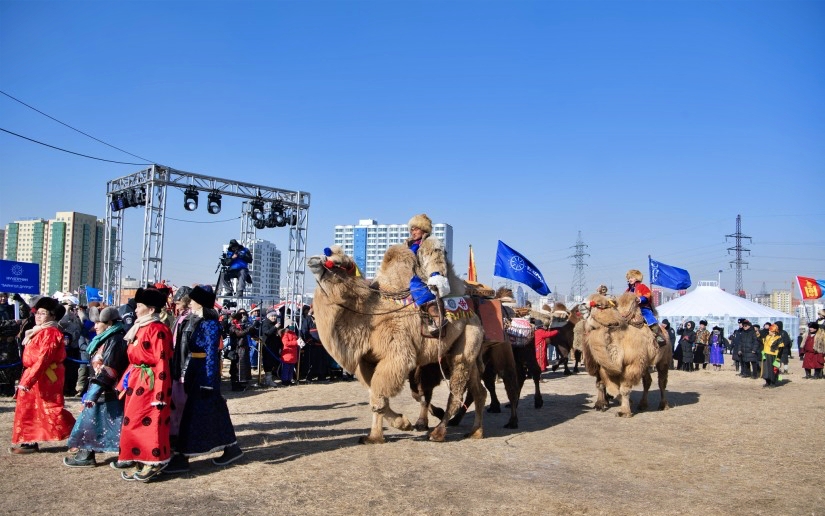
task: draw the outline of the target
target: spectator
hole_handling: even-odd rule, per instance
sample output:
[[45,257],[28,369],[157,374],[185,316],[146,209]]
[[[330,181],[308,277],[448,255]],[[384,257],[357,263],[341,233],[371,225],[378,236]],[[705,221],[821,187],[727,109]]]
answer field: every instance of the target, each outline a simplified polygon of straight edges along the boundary
[[18,303],[19,307],[19,317],[15,318],[14,306],[8,302],[9,294],[4,292],[0,292],[0,321],[10,321],[17,320],[19,321],[27,318],[30,312],[30,308],[19,294],[16,293],[12,294],[12,299]]
[[819,326],[815,321],[808,324],[808,332],[800,352],[803,357],[803,367],[805,371],[805,379],[823,379],[823,366],[825,363],[825,350],[816,341],[816,337]]
[[38,441],[60,441],[68,437],[75,422],[74,418],[64,407],[63,387],[65,376],[63,362],[65,358],[65,350],[62,333],[57,323],[64,315],[66,309],[53,298],[43,297],[34,306],[35,326],[25,333],[22,361],[25,368],[18,385],[17,399],[12,430],[12,447],[8,450],[14,454],[27,454],[39,451]]
[[712,365],[715,371],[721,371],[722,365],[724,365],[724,350],[727,346],[727,341],[724,337],[722,327],[714,326],[709,339],[709,351],[710,349],[709,361]]
[[782,346],[778,358],[781,364],[782,374],[789,374],[788,369],[788,365],[792,350],[792,340],[787,331],[784,330],[782,321],[777,321],[774,323],[778,328],[778,334],[782,341]]
[[[675,348],[677,344],[676,339],[676,333],[669,322],[666,318],[662,320],[661,325],[663,329],[668,336],[669,341],[671,346],[673,350],[673,356],[675,359]],[[670,364],[670,369],[673,369],[673,363]]]
[[251,329],[248,337],[250,349],[250,360],[251,368],[256,371],[258,370],[260,358],[259,355],[258,350],[260,334],[260,329],[262,322],[260,318],[260,308],[253,303],[250,308],[248,319],[248,324]]
[[270,311],[262,321],[260,333],[263,345],[262,356],[262,364],[265,375],[264,385],[272,387],[276,385],[273,379],[273,373],[277,372],[277,368],[280,363],[280,357],[282,346],[279,330],[282,326],[278,320],[278,312],[274,311]]
[[222,450],[222,456],[212,461],[216,465],[225,466],[244,455],[239,447],[226,403],[220,391],[220,353],[221,331],[217,313],[214,308],[215,294],[210,286],[195,286],[189,295],[192,311],[184,331],[187,342],[187,353],[183,367],[184,387],[187,394],[174,457],[165,469],[164,473],[183,473],[189,471],[189,458]]
[[688,321],[682,324],[676,333],[680,336],[679,340],[679,344],[681,360],[677,367],[687,371],[692,371],[693,355],[696,338],[696,334],[694,330],[696,324],[692,321]]
[[322,381],[327,379],[329,375],[329,370],[330,356],[320,340],[315,322],[313,310],[310,306],[306,305],[302,309],[301,327],[299,335],[305,344],[303,350],[308,366],[307,371],[304,377],[309,381],[314,380]]
[[62,303],[65,309],[65,314],[58,323],[59,328],[63,331],[65,337],[64,341],[66,348],[65,373],[64,396],[75,396],[82,394],[82,389],[77,389],[78,382],[81,378],[81,373],[80,368],[82,361],[81,342],[83,330],[83,326],[79,318],[76,313],[77,307],[71,300],[67,300]]
[[707,329],[707,320],[700,320],[699,327],[696,331],[696,339],[693,358],[694,370],[698,370],[701,364],[703,369],[706,369],[708,361],[709,348],[708,348],[710,333]]
[[118,308],[125,331],[129,331],[134,323],[136,318],[135,311],[136,307],[136,303],[134,298],[129,298],[126,304],[122,305]]
[[233,315],[228,329],[229,341],[229,349],[227,353],[230,360],[230,372],[231,386],[232,391],[240,392],[245,390],[248,383],[251,379],[251,368],[248,337],[251,329],[248,324],[247,314],[245,310],[240,309]]
[[68,441],[68,447],[79,449],[73,457],[66,457],[62,460],[67,467],[95,467],[95,452],[117,453],[119,449],[124,406],[116,391],[116,384],[129,365],[124,338],[125,334],[118,310],[113,307],[108,307],[93,315],[96,334],[88,345],[87,350],[91,357],[91,376],[89,388],[83,398],[84,408],[77,420]]
[[281,339],[283,346],[281,356],[282,365],[281,376],[282,385],[286,386],[295,385],[294,377],[295,369],[295,365],[298,361],[299,347],[299,338],[294,324],[289,324],[286,329],[281,331]]
[[160,314],[166,305],[166,295],[156,289],[139,288],[136,293],[135,323],[125,337],[130,365],[125,375],[121,386],[125,393],[125,404],[120,446],[119,463],[137,462],[139,468],[133,473],[121,472],[121,477],[125,480],[151,481],[171,459],[168,421],[170,417],[170,404],[172,381],[169,360],[172,354],[172,339],[170,330],[160,319]]
[[550,330],[544,328],[544,323],[540,320],[534,320],[533,322],[535,326],[534,333],[535,350],[537,362],[540,370],[543,372],[548,370],[547,356],[546,349],[548,345],[548,340],[556,336],[560,331],[556,329]]
[[737,338],[736,350],[741,362],[741,371],[740,376],[744,378],[750,378],[755,379],[760,377],[758,364],[761,357],[761,341],[756,329],[751,324],[746,318],[742,324],[742,329]]
[[742,318],[738,319],[738,327],[733,333],[730,340],[730,349],[731,357],[734,363],[736,375],[742,376],[740,371],[741,365],[741,358],[739,354],[738,341],[738,337],[743,330],[743,323],[745,320],[746,319]]
[[87,350],[88,345],[94,337],[96,333],[94,328],[95,324],[89,314],[94,314],[95,318],[99,318],[99,309],[95,306],[87,307],[79,304],[76,311],[76,314],[81,324],[81,330],[78,345],[80,353],[80,361],[78,365],[78,377],[76,383],[76,390],[79,396],[83,396],[87,389],[89,381],[90,361],[90,356]]
[[779,332],[779,327],[775,324],[771,324],[768,333],[762,340],[763,347],[761,351],[762,359],[762,377],[765,381],[764,387],[772,387],[776,386],[779,378],[779,367],[780,363],[777,358],[781,353],[781,349],[784,345],[783,341]]
[[178,288],[173,297],[175,308],[176,316],[172,334],[173,353],[170,362],[170,367],[172,378],[172,389],[170,411],[170,441],[173,451],[176,447],[180,424],[187,396],[183,384],[183,373],[189,354],[188,343],[191,337],[191,329],[188,324],[191,311],[190,307],[192,287],[183,286]]

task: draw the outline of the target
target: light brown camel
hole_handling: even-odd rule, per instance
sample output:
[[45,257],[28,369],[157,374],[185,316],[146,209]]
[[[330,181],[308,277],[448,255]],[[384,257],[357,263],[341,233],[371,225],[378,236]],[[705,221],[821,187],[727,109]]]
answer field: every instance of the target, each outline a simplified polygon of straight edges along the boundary
[[[477,407],[484,407],[486,392],[480,382],[478,363],[484,333],[479,318],[471,313],[450,323],[440,339],[425,338],[422,334],[422,322],[419,308],[371,289],[367,282],[353,274],[356,264],[336,246],[325,256],[312,256],[307,263],[318,283],[313,303],[316,323],[321,341],[332,357],[346,369],[354,372],[359,380],[369,388],[373,417],[370,434],[360,440],[364,443],[384,443],[383,418],[396,429],[411,430],[412,426],[407,418],[390,409],[389,399],[401,392],[408,375],[416,366],[441,361],[449,367],[450,395],[445,417],[429,435],[432,441],[444,441],[446,434],[446,421],[458,410],[465,388],[473,392]],[[476,408],[474,425],[466,437],[483,438],[483,411]],[[415,260],[415,256],[408,251],[406,256],[396,256],[392,258]]]
[[596,294],[589,297],[587,302],[579,307],[586,315],[585,326],[586,334],[583,345],[585,363],[588,373],[596,377],[597,399],[594,409],[605,411],[608,407],[606,391],[619,394],[621,404],[617,417],[632,417],[633,413],[630,406],[630,391],[642,380],[644,392],[636,410],[645,411],[648,405],[647,397],[652,380],[649,366],[656,366],[660,396],[659,410],[669,409],[666,394],[668,371],[672,358],[672,350],[669,341],[660,347],[656,343],[654,334],[644,322],[635,294],[626,292],[613,303],[609,298]]

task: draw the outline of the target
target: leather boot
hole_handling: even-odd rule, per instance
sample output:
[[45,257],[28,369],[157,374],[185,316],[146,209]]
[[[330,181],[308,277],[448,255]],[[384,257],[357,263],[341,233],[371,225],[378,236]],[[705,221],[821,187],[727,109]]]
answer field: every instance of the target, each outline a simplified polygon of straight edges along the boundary
[[439,300],[430,302],[426,305],[427,313],[431,321],[428,327],[431,336],[436,337],[445,333],[445,329],[448,321],[444,314],[443,307]]
[[653,332],[656,338],[657,343],[659,347],[663,347],[667,342],[665,337],[662,331],[662,328],[658,324],[654,324],[649,326]]

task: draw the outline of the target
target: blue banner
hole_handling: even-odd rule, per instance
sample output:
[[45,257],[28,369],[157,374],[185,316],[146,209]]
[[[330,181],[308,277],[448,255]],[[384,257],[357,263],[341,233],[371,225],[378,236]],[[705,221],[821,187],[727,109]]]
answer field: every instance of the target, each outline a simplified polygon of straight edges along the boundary
[[0,291],[11,293],[40,294],[40,283],[39,264],[4,260],[0,260]]
[[528,259],[499,240],[494,271],[494,275],[514,280],[527,285],[541,295],[546,295],[551,292],[544,279],[541,273]]
[[653,260],[649,256],[649,261],[651,285],[656,285],[675,290],[683,290],[691,287],[691,279],[687,270],[661,263]]
[[102,302],[103,300],[102,293],[100,289],[95,288],[87,286],[86,289],[86,303],[95,302]]

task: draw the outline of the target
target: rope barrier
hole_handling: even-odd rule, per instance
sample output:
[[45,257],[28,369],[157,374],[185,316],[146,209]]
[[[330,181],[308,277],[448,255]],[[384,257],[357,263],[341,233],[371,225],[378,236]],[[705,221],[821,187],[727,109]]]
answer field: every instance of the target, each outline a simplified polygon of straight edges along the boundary
[[8,368],[15,367],[22,364],[22,361],[18,361],[12,364],[0,365],[0,369],[4,369]]

